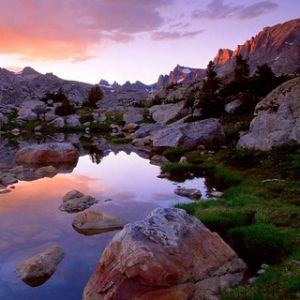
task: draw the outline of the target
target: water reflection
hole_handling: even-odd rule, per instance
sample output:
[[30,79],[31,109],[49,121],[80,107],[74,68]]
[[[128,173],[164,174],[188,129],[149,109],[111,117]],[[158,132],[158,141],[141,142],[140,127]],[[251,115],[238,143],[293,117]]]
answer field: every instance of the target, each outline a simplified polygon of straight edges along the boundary
[[[58,209],[66,192],[75,189],[94,197],[100,201],[91,209],[118,216],[129,222],[143,218],[153,209],[158,206],[168,207],[179,202],[190,202],[190,200],[175,195],[174,191],[177,183],[156,177],[161,173],[159,167],[150,164],[148,159],[143,158],[146,153],[138,154],[127,147],[109,145],[103,138],[95,138],[88,142],[75,144],[81,156],[76,166],[69,167],[61,166],[36,168],[25,166],[16,166],[13,159],[18,146],[7,145],[4,140],[0,140],[0,174],[14,174],[19,181],[11,190],[11,183],[1,189],[10,189],[9,193],[0,194],[0,259],[1,263],[0,276],[0,299],[10,300],[15,299],[33,300],[38,299],[81,299],[81,294],[86,282],[93,271],[102,251],[116,232],[109,232],[98,235],[90,236],[81,235],[72,228],[72,222],[75,215],[62,212]],[[66,256],[53,276],[43,285],[33,289],[24,284],[14,273],[15,266],[21,261],[43,250],[53,244],[59,244],[64,250]],[[199,188],[202,194],[206,195],[205,179],[200,178],[187,181],[181,184],[188,188]],[[72,136],[64,136],[64,140],[81,140]],[[19,140],[20,147],[32,141]]]

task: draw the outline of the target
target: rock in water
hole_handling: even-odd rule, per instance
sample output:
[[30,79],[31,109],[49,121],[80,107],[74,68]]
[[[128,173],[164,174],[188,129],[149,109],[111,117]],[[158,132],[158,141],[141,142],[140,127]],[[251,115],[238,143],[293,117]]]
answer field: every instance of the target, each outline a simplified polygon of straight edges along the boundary
[[273,91],[256,106],[255,113],[256,117],[252,120],[249,132],[240,138],[239,145],[246,148],[253,148],[266,150],[278,145],[293,141],[300,143],[300,76],[283,84]]
[[58,246],[54,245],[37,255],[27,259],[20,264],[16,268],[16,272],[18,276],[20,276],[25,283],[33,287],[41,285],[45,282],[52,276],[56,269],[58,265],[64,257],[64,253],[62,249]]
[[179,300],[214,299],[223,290],[241,282],[246,266],[244,262],[238,258],[235,252],[222,240],[218,234],[210,232],[202,223],[182,210],[173,208],[157,208],[146,219],[125,225],[124,229],[116,234],[105,250],[94,273],[85,288],[83,298],[85,300],[124,299],[136,299],[143,300],[150,299],[161,300],[166,299]]
[[94,198],[88,195],[85,195],[79,191],[73,190],[69,192],[63,197],[63,204],[58,208],[62,211],[65,211],[69,213],[79,212],[84,210],[97,203],[98,201]]
[[72,144],[66,143],[47,143],[45,144],[34,144],[23,148],[18,151],[15,156],[15,160],[17,164],[52,164],[50,163],[56,164],[63,163],[68,164],[68,163],[72,164],[77,163],[79,156],[77,151]]
[[196,189],[191,189],[178,187],[178,188],[175,189],[175,194],[192,199],[196,200],[201,198],[202,195],[201,194],[200,190]]
[[74,219],[72,224],[75,230],[82,234],[89,235],[96,234],[119,229],[123,228],[125,224],[120,218],[104,214],[104,213],[91,210],[78,214]]

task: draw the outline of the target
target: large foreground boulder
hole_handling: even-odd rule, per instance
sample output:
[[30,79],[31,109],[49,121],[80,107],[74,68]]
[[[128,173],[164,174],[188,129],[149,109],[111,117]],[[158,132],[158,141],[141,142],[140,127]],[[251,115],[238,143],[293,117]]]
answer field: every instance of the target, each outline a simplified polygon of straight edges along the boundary
[[20,264],[16,268],[16,272],[22,279],[25,283],[33,287],[41,285],[49,279],[55,271],[58,265],[64,257],[64,253],[62,249],[58,246],[55,245],[50,247],[44,251],[32,257],[27,259]]
[[256,117],[252,120],[249,132],[240,138],[239,145],[246,148],[253,148],[267,150],[278,145],[293,141],[300,143],[300,76],[283,84],[273,91],[256,106],[255,113]]
[[162,149],[170,147],[182,147],[187,149],[191,149],[197,147],[198,145],[213,146],[222,145],[225,140],[225,136],[224,131],[220,123],[217,119],[207,119],[195,122],[187,123],[178,123],[167,127],[161,130],[154,132],[152,136],[153,147],[156,149]]
[[72,144],[66,143],[47,143],[45,144],[34,144],[23,148],[17,151],[15,156],[15,160],[17,164],[60,164],[58,163],[72,164],[77,163],[79,156],[77,151]]
[[246,265],[226,243],[222,240],[218,234],[210,232],[202,223],[182,210],[173,208],[157,208],[144,220],[126,225],[123,230],[117,233],[105,250],[98,264],[95,272],[90,279],[85,289],[83,298],[87,300],[130,299],[149,300],[147,299],[163,300],[167,299],[178,300],[215,299],[221,291],[237,284],[242,281]]

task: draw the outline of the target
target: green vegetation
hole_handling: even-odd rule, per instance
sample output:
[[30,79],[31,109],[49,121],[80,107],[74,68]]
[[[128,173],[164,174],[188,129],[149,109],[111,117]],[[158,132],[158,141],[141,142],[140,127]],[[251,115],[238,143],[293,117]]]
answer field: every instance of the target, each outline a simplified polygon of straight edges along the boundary
[[118,144],[125,144],[131,142],[131,138],[118,136],[112,137],[114,136],[110,136],[109,138],[108,136],[108,140],[113,143]]
[[83,104],[83,106],[93,108],[97,108],[97,105],[99,101],[103,99],[103,92],[99,86],[97,85],[96,85],[92,87],[89,93],[87,101],[86,100]]
[[[287,144],[268,151],[260,151],[230,148],[222,150],[213,155],[209,155],[206,151],[201,151],[186,152],[187,162],[180,167],[178,163],[163,165],[161,169],[172,173],[184,168],[190,172],[201,169],[207,175],[217,178],[225,189],[223,197],[218,200],[210,200],[189,204],[176,205],[198,218],[211,230],[219,233],[224,239],[247,263],[252,274],[256,273],[263,262],[272,265],[264,274],[259,276],[256,282],[251,285],[243,285],[226,292],[222,295],[221,300],[238,300],[299,299],[300,293],[300,245],[300,184],[298,180],[300,169],[300,146],[295,144]],[[285,180],[265,180],[277,178]]]
[[70,115],[75,113],[75,109],[73,105],[72,105],[67,97],[64,93],[60,91],[59,97],[61,98],[61,105],[56,108],[54,113],[60,116],[65,116]]

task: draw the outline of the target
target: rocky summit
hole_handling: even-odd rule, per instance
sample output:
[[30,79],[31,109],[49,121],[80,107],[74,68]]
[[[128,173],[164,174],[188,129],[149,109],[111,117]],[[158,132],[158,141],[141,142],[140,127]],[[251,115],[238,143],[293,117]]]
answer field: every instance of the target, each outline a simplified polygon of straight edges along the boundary
[[137,299],[141,300],[152,299],[160,300],[167,299],[179,300],[216,299],[220,292],[237,284],[242,280],[246,265],[226,243],[215,233],[210,232],[202,223],[182,210],[171,208],[167,209],[157,208],[146,219],[126,225],[122,231],[117,234],[106,248],[98,264],[95,272],[90,279],[84,291],[84,300],[120,299]]
[[240,45],[233,51],[229,49],[220,49],[214,60],[216,67],[218,73],[223,74],[229,73],[233,70],[235,58],[238,54],[242,54],[243,58],[248,60],[251,72],[254,72],[257,65],[261,65],[266,63],[271,66],[272,70],[277,74],[287,73],[291,73],[300,68],[300,19],[296,19],[280,24],[274,26],[266,27],[260,32],[242,45]]

